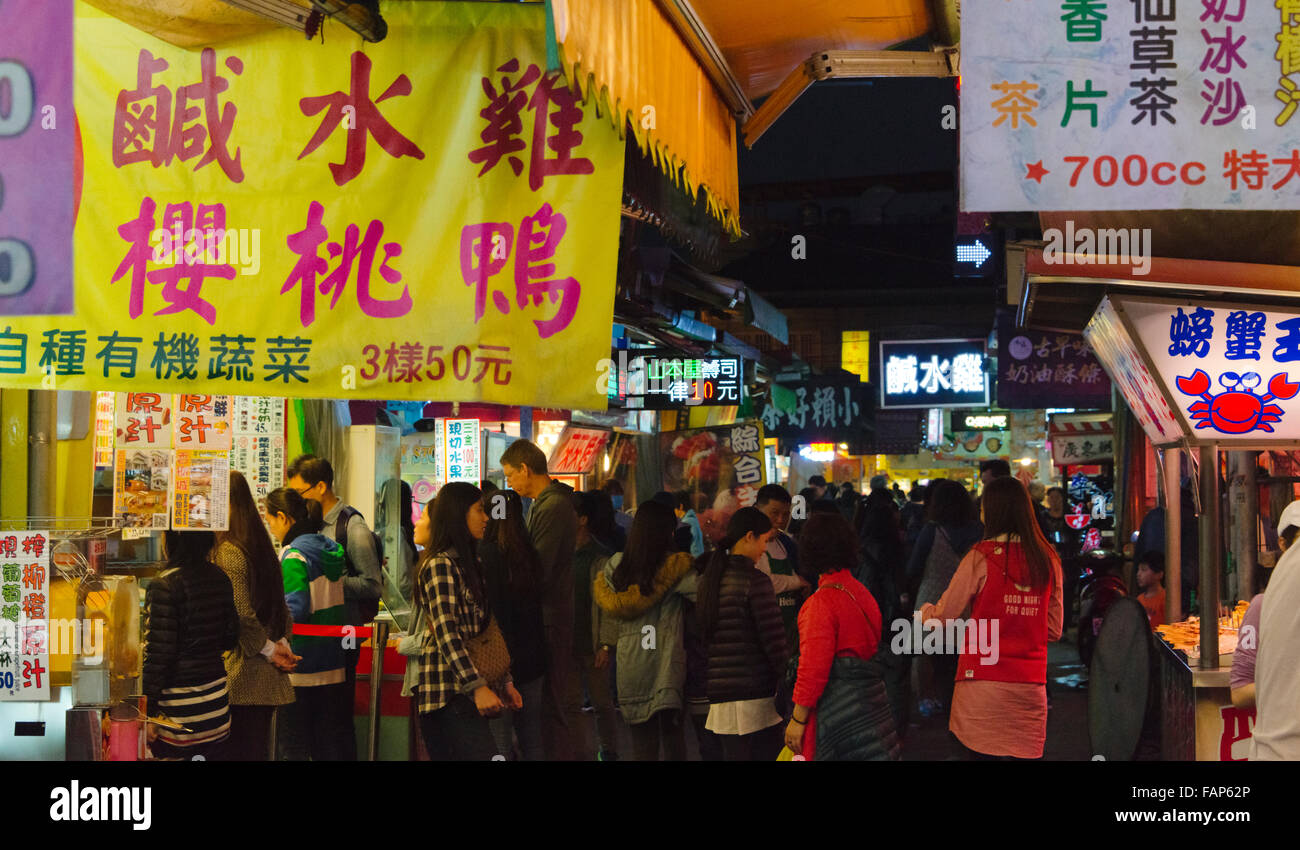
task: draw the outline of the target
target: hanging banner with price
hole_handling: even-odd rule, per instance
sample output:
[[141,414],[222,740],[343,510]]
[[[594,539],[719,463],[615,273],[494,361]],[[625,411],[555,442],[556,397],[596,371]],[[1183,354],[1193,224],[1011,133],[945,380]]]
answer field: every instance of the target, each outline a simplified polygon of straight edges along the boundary
[[586,474],[592,472],[597,459],[609,440],[610,432],[601,430],[578,428],[570,426],[565,431],[548,461],[548,471],[554,474]]
[[[546,8],[540,3],[406,3],[386,5],[387,37],[378,51],[344,28],[308,50],[300,33],[281,28],[195,51],[170,45],[81,2],[76,6],[76,96],[83,168],[60,164],[61,174],[82,177],[75,229],[75,300],[57,318],[14,316],[0,301],[0,386],[28,389],[145,391],[318,398],[473,401],[604,410],[605,388],[571,370],[596,370],[608,354],[614,297],[624,145],[611,125],[578,101],[563,77],[546,71]],[[0,75],[0,137],[11,111]],[[3,0],[1,18],[32,5]],[[59,129],[74,127],[70,106],[58,114]],[[13,265],[0,252],[0,290]],[[1,139],[0,170],[12,179]]]
[[[1124,3],[1095,0],[1063,0],[1041,5],[999,0],[968,0],[962,31],[961,145],[962,210],[1295,209],[1300,202],[1300,4],[1288,1],[1247,3],[1243,0],[1134,0]],[[1085,250],[1082,243],[1065,246],[1068,252]],[[1092,245],[1088,253],[1108,253],[1101,245]]]
[[0,534],[0,701],[43,701],[49,699],[48,669],[49,665],[49,537],[45,531]]

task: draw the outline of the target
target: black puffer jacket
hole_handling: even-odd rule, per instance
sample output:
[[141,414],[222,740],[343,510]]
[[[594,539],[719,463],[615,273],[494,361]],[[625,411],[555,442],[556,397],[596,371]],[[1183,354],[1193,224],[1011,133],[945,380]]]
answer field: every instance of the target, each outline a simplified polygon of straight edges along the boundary
[[869,661],[849,656],[834,658],[827,685],[817,705],[816,752],[815,761],[842,761],[897,760],[902,749],[884,682],[884,670],[880,657]]
[[722,577],[719,593],[717,618],[712,635],[706,636],[708,647],[707,691],[710,704],[773,697],[787,665],[788,655],[784,624],[770,578],[756,568],[748,558],[733,555]]
[[146,618],[142,689],[152,708],[165,688],[204,684],[226,675],[222,654],[237,645],[239,621],[234,603],[232,586],[226,574],[217,566],[206,563],[166,570],[151,582],[146,595]]

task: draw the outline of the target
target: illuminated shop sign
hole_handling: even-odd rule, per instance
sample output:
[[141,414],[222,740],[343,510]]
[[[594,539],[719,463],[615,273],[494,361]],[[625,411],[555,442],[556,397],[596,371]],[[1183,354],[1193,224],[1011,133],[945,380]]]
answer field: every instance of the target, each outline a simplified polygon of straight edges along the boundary
[[609,397],[611,406],[646,409],[672,409],[701,405],[705,406],[740,405],[744,397],[744,362],[742,358],[721,356],[687,357],[665,350],[621,350],[613,353],[610,375]]
[[986,368],[985,343],[981,340],[906,340],[881,342],[881,406],[888,408],[985,407],[989,405],[989,383]]

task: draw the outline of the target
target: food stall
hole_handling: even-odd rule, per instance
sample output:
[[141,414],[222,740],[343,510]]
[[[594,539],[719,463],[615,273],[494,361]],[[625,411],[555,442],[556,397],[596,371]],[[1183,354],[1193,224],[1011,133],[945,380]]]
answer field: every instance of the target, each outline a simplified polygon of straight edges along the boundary
[[[1159,636],[1163,758],[1208,760],[1245,758],[1254,711],[1231,706],[1228,679],[1243,607],[1234,600],[1220,609],[1224,544],[1221,496],[1226,450],[1263,450],[1292,447],[1300,436],[1300,383],[1292,383],[1287,364],[1300,359],[1300,334],[1288,329],[1300,326],[1300,311],[1269,305],[1182,298],[1109,294],[1102,299],[1084,333],[1152,443],[1161,451],[1165,472],[1167,563],[1179,564],[1180,509],[1179,453],[1185,453],[1197,469],[1194,494],[1199,508],[1199,618],[1177,622],[1181,618],[1179,569],[1166,569],[1167,621]],[[1233,524],[1254,531],[1253,518],[1233,518]],[[1208,616],[1218,620],[1218,629],[1200,628]],[[1250,588],[1238,587],[1235,594],[1249,599]]]

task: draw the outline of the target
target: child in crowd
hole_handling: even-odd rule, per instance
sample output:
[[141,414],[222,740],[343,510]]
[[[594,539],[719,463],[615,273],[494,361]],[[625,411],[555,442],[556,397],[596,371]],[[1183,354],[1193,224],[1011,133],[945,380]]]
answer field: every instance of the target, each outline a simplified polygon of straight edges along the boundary
[[1166,597],[1163,585],[1164,571],[1164,554],[1157,551],[1150,551],[1143,554],[1139,562],[1136,575],[1137,583],[1140,590],[1138,600],[1146,610],[1153,630],[1159,626],[1165,624],[1165,605]]

